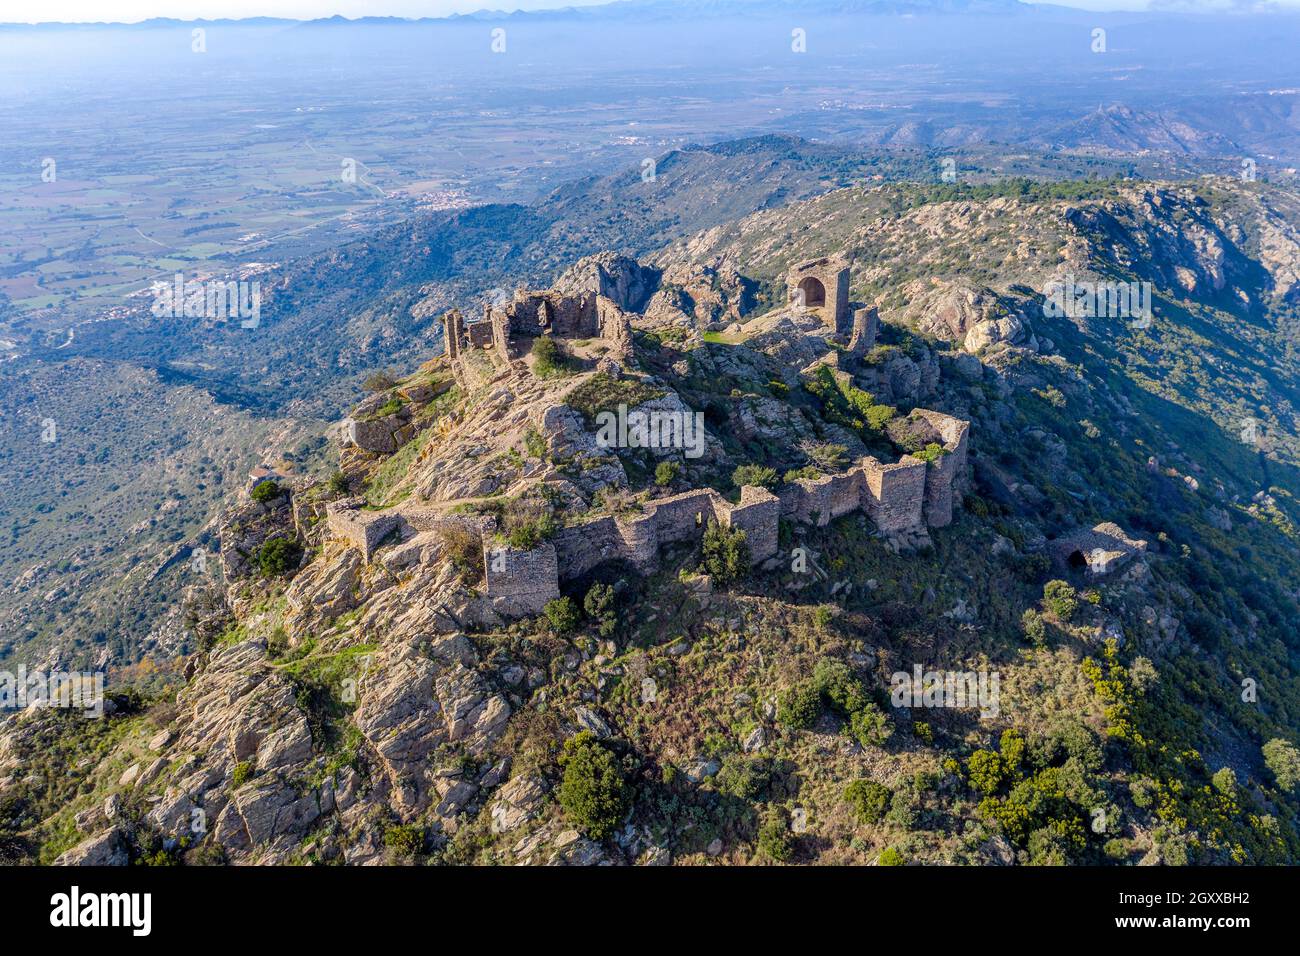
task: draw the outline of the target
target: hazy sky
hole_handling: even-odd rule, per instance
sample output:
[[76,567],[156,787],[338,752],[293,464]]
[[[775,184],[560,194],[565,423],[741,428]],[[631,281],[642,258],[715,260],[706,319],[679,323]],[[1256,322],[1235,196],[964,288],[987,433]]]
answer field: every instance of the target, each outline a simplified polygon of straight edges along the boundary
[[[338,14],[349,17],[376,15],[419,17],[488,9],[508,10],[587,5],[607,0],[43,0],[35,4],[27,0],[0,0],[0,22],[81,21],[134,21],[161,16],[183,19],[264,16],[310,19]],[[1144,9],[1148,7],[1229,9],[1253,6],[1255,0],[1055,0],[1065,5],[1089,9]],[[1300,8],[1300,0],[1271,0],[1277,5]]]

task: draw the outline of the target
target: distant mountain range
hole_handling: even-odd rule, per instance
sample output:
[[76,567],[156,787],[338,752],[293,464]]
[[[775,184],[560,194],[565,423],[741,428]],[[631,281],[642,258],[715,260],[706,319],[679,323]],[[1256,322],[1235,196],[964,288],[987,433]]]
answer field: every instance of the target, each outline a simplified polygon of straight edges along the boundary
[[[664,19],[683,17],[786,17],[796,13],[824,16],[978,15],[991,16],[1047,15],[1053,12],[1076,13],[1084,11],[1065,4],[1032,4],[1014,0],[617,0],[611,3],[587,6],[505,12],[487,9],[442,17],[409,18],[388,16],[369,16],[351,19],[339,15],[308,20],[273,17],[204,19],[152,18],[132,23],[104,22],[0,23],[0,30],[115,28],[150,29],[192,25],[287,26],[328,27],[354,25],[393,25],[458,21]],[[1162,13],[1198,13],[1195,4],[1181,4],[1176,7],[1164,6]],[[1273,5],[1264,9],[1273,14],[1291,12]],[[1256,12],[1252,10],[1244,11],[1209,10],[1204,12]]]

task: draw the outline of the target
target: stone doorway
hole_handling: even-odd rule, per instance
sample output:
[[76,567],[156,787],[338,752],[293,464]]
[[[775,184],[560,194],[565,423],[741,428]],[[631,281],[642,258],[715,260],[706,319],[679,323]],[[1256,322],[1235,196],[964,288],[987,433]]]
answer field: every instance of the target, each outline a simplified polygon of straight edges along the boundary
[[819,279],[810,276],[803,279],[799,282],[798,289],[800,295],[798,300],[803,306],[811,308],[816,307],[823,307],[826,303],[826,292],[825,287]]

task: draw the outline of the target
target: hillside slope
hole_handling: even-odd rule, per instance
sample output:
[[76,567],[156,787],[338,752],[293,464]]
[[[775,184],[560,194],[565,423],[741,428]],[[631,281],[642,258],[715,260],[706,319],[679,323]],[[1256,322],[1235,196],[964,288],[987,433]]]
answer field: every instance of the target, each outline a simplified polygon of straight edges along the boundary
[[[576,296],[591,281],[629,312],[633,346],[627,362],[613,361],[601,336],[498,364],[482,349],[455,366],[435,359],[352,410],[361,434],[392,437],[396,452],[348,446],[331,481],[233,505],[221,529],[225,589],[190,614],[204,648],[187,663],[188,683],[173,702],[121,698],[106,722],[46,711],[8,722],[0,739],[0,803],[7,857],[64,861],[570,863],[1282,863],[1300,859],[1296,612],[1300,577],[1295,422],[1296,197],[1272,186],[1208,180],[1193,186],[1127,183],[846,189],[710,229],[636,262],[608,254],[554,278]],[[542,614],[517,616],[495,603],[493,553],[565,550],[575,528],[634,526],[670,498],[701,492],[737,508],[741,485],[766,485],[779,495],[850,472],[854,461],[911,454],[938,469],[946,454],[916,409],[969,421],[969,464],[952,522],[893,536],[866,512],[785,515],[773,556],[750,567],[732,531],[703,529],[659,550],[653,565],[600,560],[567,579]],[[787,307],[786,270],[798,261],[841,251],[854,257],[851,299],[881,311],[880,338],[860,358],[814,314]],[[618,408],[704,413],[705,453],[599,445],[598,414]],[[1070,276],[1077,282],[1151,282],[1151,316],[1047,315],[1042,290]],[[973,701],[945,696],[942,675],[971,674],[988,693]],[[349,528],[391,516],[390,534],[360,548]],[[941,676],[914,700],[901,692],[916,672]]]

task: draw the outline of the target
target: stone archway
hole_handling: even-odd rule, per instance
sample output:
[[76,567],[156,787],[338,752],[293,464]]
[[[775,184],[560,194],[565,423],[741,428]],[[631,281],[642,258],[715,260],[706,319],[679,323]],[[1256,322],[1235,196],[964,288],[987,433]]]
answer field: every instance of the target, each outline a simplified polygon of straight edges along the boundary
[[1075,550],[1068,557],[1068,565],[1071,569],[1078,570],[1088,569],[1089,565],[1086,555],[1080,550]]
[[798,283],[798,290],[800,294],[798,301],[805,307],[823,307],[826,303],[826,290],[824,285],[817,277],[807,276]]

